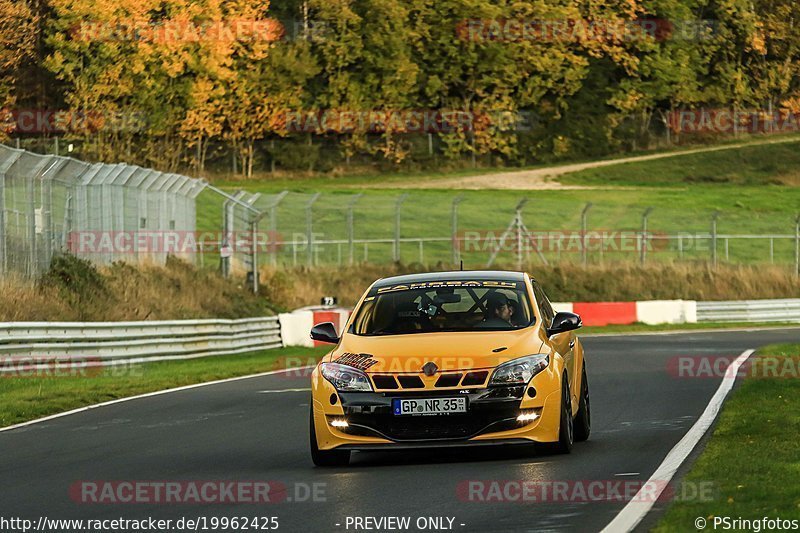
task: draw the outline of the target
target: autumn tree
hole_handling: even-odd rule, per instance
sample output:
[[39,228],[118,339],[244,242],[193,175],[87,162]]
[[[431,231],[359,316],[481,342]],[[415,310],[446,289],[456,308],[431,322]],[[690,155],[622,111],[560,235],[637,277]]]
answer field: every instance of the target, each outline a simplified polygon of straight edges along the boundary
[[11,109],[15,106],[17,99],[17,88],[20,81],[20,70],[24,62],[32,57],[35,39],[36,23],[35,17],[26,3],[15,0],[0,0],[0,140],[5,139],[14,127]]

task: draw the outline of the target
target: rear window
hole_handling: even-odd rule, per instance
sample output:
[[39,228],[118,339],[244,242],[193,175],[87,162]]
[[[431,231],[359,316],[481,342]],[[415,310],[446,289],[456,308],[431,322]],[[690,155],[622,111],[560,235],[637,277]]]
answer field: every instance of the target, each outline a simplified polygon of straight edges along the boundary
[[518,329],[533,325],[534,319],[524,282],[483,280],[465,282],[431,282],[375,288],[368,295],[356,313],[352,332],[358,335],[371,336],[453,331],[498,331]]

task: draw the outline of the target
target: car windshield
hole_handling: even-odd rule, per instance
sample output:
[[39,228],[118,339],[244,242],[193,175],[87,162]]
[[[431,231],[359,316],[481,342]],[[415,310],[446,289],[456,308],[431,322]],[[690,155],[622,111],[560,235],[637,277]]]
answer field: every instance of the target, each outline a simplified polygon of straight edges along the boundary
[[472,282],[444,282],[420,283],[376,288],[371,291],[357,312],[351,331],[357,335],[370,336],[407,334],[431,332],[478,331],[499,331],[520,329],[531,325],[535,320],[523,282],[476,281]]

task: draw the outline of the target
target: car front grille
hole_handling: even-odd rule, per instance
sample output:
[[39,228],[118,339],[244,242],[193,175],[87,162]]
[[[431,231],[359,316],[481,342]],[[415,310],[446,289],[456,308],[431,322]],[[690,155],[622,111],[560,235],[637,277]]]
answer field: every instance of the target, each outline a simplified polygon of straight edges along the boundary
[[451,388],[475,388],[485,386],[489,375],[487,370],[465,372],[451,372],[439,374],[435,381],[425,380],[422,374],[399,374],[395,375],[377,374],[370,375],[375,391],[394,391],[400,389],[411,389],[415,390]]
[[513,414],[509,411],[508,416],[495,413],[460,415],[410,417],[398,417],[390,415],[368,416],[348,416],[348,421],[350,425],[347,429],[347,434],[387,438],[397,441],[455,440],[472,438],[482,433],[503,431],[519,427]]

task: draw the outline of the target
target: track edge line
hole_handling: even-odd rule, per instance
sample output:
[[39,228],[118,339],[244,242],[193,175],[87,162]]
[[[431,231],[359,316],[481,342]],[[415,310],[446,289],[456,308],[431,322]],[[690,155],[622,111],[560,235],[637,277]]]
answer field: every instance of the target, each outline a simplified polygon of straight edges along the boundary
[[653,474],[649,478],[638,492],[612,520],[609,524],[602,529],[600,533],[615,533],[621,531],[630,532],[640,523],[651,509],[675,474],[685,461],[714,422],[721,411],[722,404],[734,385],[740,367],[747,359],[755,353],[756,349],[748,349],[737,357],[727,370],[719,387],[700,417],[684,436],[670,451]]

